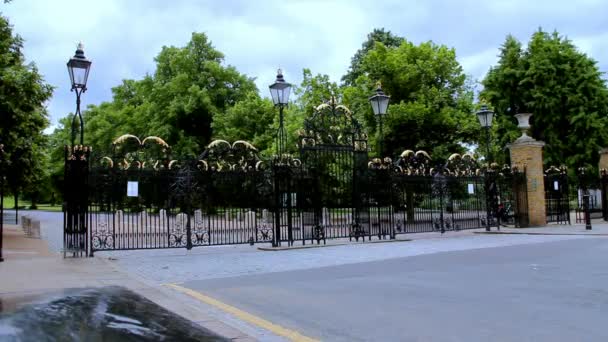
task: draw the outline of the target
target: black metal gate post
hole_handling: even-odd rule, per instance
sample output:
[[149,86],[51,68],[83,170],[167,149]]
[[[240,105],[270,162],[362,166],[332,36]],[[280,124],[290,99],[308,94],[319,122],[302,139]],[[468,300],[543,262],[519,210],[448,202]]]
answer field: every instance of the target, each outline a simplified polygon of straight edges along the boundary
[[64,257],[71,252],[74,257],[78,256],[89,255],[88,251],[92,251],[89,246],[88,235],[88,186],[89,164],[90,150],[87,146],[78,145],[74,146],[66,146],[65,151],[64,204]]
[[494,222],[498,230],[500,230],[500,215],[498,215],[498,194],[496,174],[496,170],[488,168],[485,173],[485,180],[486,202],[486,231],[490,231]]
[[546,207],[547,223],[555,222],[561,224],[570,224],[569,186],[568,181],[567,169],[563,166],[559,168],[552,166],[545,171],[544,181],[545,183],[545,195]]
[[577,197],[582,195],[583,212],[584,216],[585,226],[586,230],[591,230],[592,228],[591,224],[590,211],[590,205],[589,182],[588,176],[584,167],[580,167],[577,174],[579,183],[578,189],[579,187],[580,192]]
[[274,231],[272,243],[272,247],[279,247],[281,244],[281,212],[282,207],[281,198],[279,169],[280,165],[274,164],[273,167],[274,189],[275,200],[274,207]]
[[603,219],[604,221],[608,221],[608,192],[607,194],[608,188],[608,170],[604,169],[603,169],[601,170],[600,171],[601,192],[602,208],[602,213]]
[[583,201],[585,217],[585,224],[586,230],[590,230],[592,229],[591,222],[590,214],[589,201],[589,197],[590,197],[588,192],[586,192],[583,196]]

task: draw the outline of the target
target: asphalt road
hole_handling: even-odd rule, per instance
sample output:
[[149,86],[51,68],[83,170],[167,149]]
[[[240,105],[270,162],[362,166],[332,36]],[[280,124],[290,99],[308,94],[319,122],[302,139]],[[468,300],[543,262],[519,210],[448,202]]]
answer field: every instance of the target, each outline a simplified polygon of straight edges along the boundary
[[441,253],[313,269],[187,282],[184,286],[194,289],[263,318],[311,337],[330,341],[608,341],[608,330],[605,325],[608,315],[608,238],[590,237],[583,239]]

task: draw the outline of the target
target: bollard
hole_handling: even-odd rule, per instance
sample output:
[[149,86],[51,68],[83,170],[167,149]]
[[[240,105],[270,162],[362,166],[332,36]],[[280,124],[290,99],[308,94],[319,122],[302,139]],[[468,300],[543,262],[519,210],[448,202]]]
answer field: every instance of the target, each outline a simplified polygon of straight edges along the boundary
[[30,237],[35,238],[41,238],[40,231],[40,221],[38,220],[32,220],[31,222]]
[[590,197],[588,193],[587,193],[583,195],[584,217],[585,215],[585,226],[586,230],[590,230],[592,229],[590,215],[589,203]]

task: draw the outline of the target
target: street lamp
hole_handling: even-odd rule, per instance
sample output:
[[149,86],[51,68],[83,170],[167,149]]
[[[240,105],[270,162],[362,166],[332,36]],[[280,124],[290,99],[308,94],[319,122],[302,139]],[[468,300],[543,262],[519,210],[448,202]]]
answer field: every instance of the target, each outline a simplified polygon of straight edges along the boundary
[[374,114],[377,118],[379,126],[380,140],[380,155],[382,158],[383,150],[383,142],[384,138],[383,133],[383,119],[386,114],[390,99],[390,96],[386,95],[382,90],[380,81],[378,82],[376,92],[376,93],[368,99],[372,107]]
[[285,81],[282,73],[281,69],[278,69],[276,79],[274,83],[269,86],[269,87],[274,105],[279,107],[279,128],[277,134],[277,141],[278,155],[280,159],[285,151],[286,139],[287,141],[286,134],[284,127],[284,119],[283,110],[288,104],[291,87],[291,84]]
[[[497,201],[496,185],[494,181],[494,176],[491,169],[490,142],[490,130],[494,113],[485,105],[482,105],[481,109],[476,114],[481,126],[486,130],[486,147],[487,151],[486,158],[487,165],[485,182],[486,186],[486,207],[487,211],[486,224],[486,231],[490,231],[491,212],[495,202]],[[498,215],[495,215],[497,220],[498,229],[500,229],[500,225]]]
[[486,105],[482,105],[481,109],[476,113],[481,126],[486,130],[486,142],[487,154],[486,156],[488,165],[489,167],[491,162],[490,151],[490,129],[492,125],[492,121],[494,113],[490,110],[488,108]]
[[86,86],[90,68],[92,62],[85,57],[82,43],[79,43],[74,56],[67,62],[67,66],[71,82],[71,91],[75,91],[76,95],[76,112],[73,118],[72,123],[71,142],[74,147],[76,132],[75,122],[76,124],[76,116],[78,116],[80,124],[80,145],[84,145],[83,139],[84,135],[84,127],[82,117],[80,110],[80,96],[87,90]]

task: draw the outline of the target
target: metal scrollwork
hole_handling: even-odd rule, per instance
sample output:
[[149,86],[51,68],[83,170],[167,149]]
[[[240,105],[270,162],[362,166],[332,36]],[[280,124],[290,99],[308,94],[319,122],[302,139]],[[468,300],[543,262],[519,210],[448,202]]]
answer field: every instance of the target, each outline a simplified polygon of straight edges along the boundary
[[192,230],[192,245],[202,245],[209,244],[210,240],[209,239],[209,227],[205,223],[202,216],[202,212],[200,209],[195,211],[194,216],[194,226]]
[[299,132],[299,143],[301,148],[323,145],[342,146],[351,146],[358,151],[367,151],[367,135],[362,132],[361,126],[358,121],[354,118],[351,112],[346,106],[339,104],[333,95],[329,101],[316,107],[313,116],[305,120],[304,125],[304,129]]
[[274,156],[273,161],[273,165],[280,166],[296,167],[300,167],[302,163],[299,158],[295,158],[290,154],[284,154],[280,156]]
[[387,170],[393,168],[393,162],[391,158],[387,157],[386,157],[382,159],[380,158],[374,158],[369,162],[368,163],[368,168],[374,170]]
[[240,140],[236,141],[232,144],[224,140],[214,140],[209,144],[204,152],[199,157],[199,169],[206,171],[224,172],[233,171],[239,171],[248,172],[262,169],[264,166],[258,155],[258,151],[253,145],[246,141]]
[[169,161],[170,146],[161,138],[154,136],[150,136],[140,140],[137,136],[130,134],[125,134],[113,140],[112,147],[112,157],[105,156],[99,159],[100,164],[110,168],[117,167],[122,170],[137,169],[152,169],[157,170],[167,168]]
[[260,223],[257,228],[257,241],[263,242],[264,241],[272,241],[274,236],[273,224],[272,223],[268,211],[264,210],[262,215],[262,219]]
[[94,249],[100,250],[105,249],[109,249],[113,248],[114,238],[113,234],[109,228],[107,217],[103,214],[99,214],[99,220],[95,223],[97,223],[96,229],[91,232],[92,235],[91,240]]
[[431,158],[427,152],[420,150],[416,152],[412,150],[404,150],[401,154],[395,165],[397,170],[401,173],[408,175],[431,175]]
[[65,148],[67,156],[67,160],[74,161],[78,160],[80,161],[84,161],[88,160],[89,155],[91,151],[91,148],[87,146],[80,145],[76,145],[74,146],[65,146]]
[[169,247],[185,247],[187,244],[187,229],[188,215],[184,213],[179,213],[176,217],[174,223],[170,226],[169,231]]
[[479,175],[481,171],[479,166],[473,155],[466,153],[462,155],[455,153],[449,157],[445,167],[445,171],[450,175],[457,176],[468,176]]

